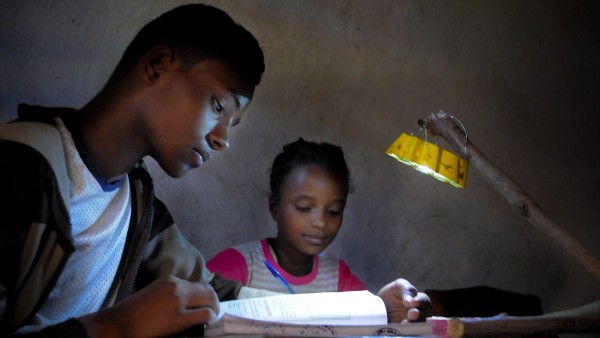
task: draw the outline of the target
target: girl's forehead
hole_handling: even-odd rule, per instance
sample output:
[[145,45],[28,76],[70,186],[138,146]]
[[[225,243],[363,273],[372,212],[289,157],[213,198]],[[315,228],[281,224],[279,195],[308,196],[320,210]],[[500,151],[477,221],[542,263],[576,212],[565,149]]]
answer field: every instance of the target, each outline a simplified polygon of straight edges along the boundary
[[316,164],[310,164],[306,165],[301,165],[293,169],[287,176],[283,184],[283,189],[299,189],[309,187],[316,187],[320,186],[323,187],[341,189],[342,187],[342,183],[341,179],[333,174],[324,166]]
[[305,179],[318,177],[323,179],[323,176],[329,176],[329,173],[326,167],[322,165],[312,163],[310,164],[302,164],[295,167],[288,173],[288,178],[294,177],[298,179]]

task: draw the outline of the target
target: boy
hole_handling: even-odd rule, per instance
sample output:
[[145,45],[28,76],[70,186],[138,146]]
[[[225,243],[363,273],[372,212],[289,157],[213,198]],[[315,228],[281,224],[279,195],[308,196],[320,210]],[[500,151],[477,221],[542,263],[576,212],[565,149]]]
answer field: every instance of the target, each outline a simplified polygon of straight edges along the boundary
[[[79,110],[65,108],[19,107],[19,120],[0,127],[0,182],[0,211],[4,217],[0,229],[0,335],[25,334],[48,336],[166,336],[215,319],[219,309],[219,300],[257,296],[265,293],[225,279],[206,270],[202,255],[182,237],[164,205],[154,197],[151,180],[142,163],[143,156],[152,156],[169,176],[179,177],[211,158],[213,152],[227,149],[229,129],[240,122],[264,70],[263,54],[255,38],[223,12],[213,7],[198,4],[182,6],[168,12],[146,25],[130,44],[110,79],[97,96]],[[410,307],[417,306],[416,292],[410,284],[397,281],[382,298],[394,301],[396,313],[405,319]]]

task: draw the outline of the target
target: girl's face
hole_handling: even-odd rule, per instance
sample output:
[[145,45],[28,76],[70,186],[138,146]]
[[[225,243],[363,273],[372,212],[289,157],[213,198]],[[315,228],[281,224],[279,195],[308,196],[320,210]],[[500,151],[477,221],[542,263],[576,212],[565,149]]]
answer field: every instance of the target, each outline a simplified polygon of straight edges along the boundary
[[316,165],[306,165],[294,169],[285,180],[282,187],[279,201],[271,201],[270,206],[272,217],[276,221],[278,229],[277,242],[277,248],[280,252],[284,252],[289,256],[305,255],[311,257],[320,253],[334,240],[342,224],[343,216],[347,195],[339,179],[327,172],[323,167]]

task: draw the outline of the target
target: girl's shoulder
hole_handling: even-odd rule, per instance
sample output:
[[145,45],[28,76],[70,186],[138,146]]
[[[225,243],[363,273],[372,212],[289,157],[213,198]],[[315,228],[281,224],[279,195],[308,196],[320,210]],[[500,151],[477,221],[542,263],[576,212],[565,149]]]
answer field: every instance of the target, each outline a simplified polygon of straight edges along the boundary
[[258,250],[262,250],[262,242],[265,240],[256,240],[244,243],[233,246],[232,248],[238,251],[243,254],[246,253],[254,252]]

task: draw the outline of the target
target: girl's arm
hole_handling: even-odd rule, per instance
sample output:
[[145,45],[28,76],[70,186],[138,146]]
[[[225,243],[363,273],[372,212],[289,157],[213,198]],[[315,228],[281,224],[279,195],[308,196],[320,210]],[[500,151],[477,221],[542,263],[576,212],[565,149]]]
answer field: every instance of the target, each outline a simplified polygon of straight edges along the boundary
[[248,284],[248,268],[245,260],[242,254],[238,251],[232,248],[229,248],[219,253],[205,264],[210,272],[219,272],[224,278],[241,282],[244,286]]
[[364,283],[357,277],[352,273],[350,269],[344,261],[340,259],[339,264],[338,291],[342,292],[343,291],[359,291],[367,289]]

